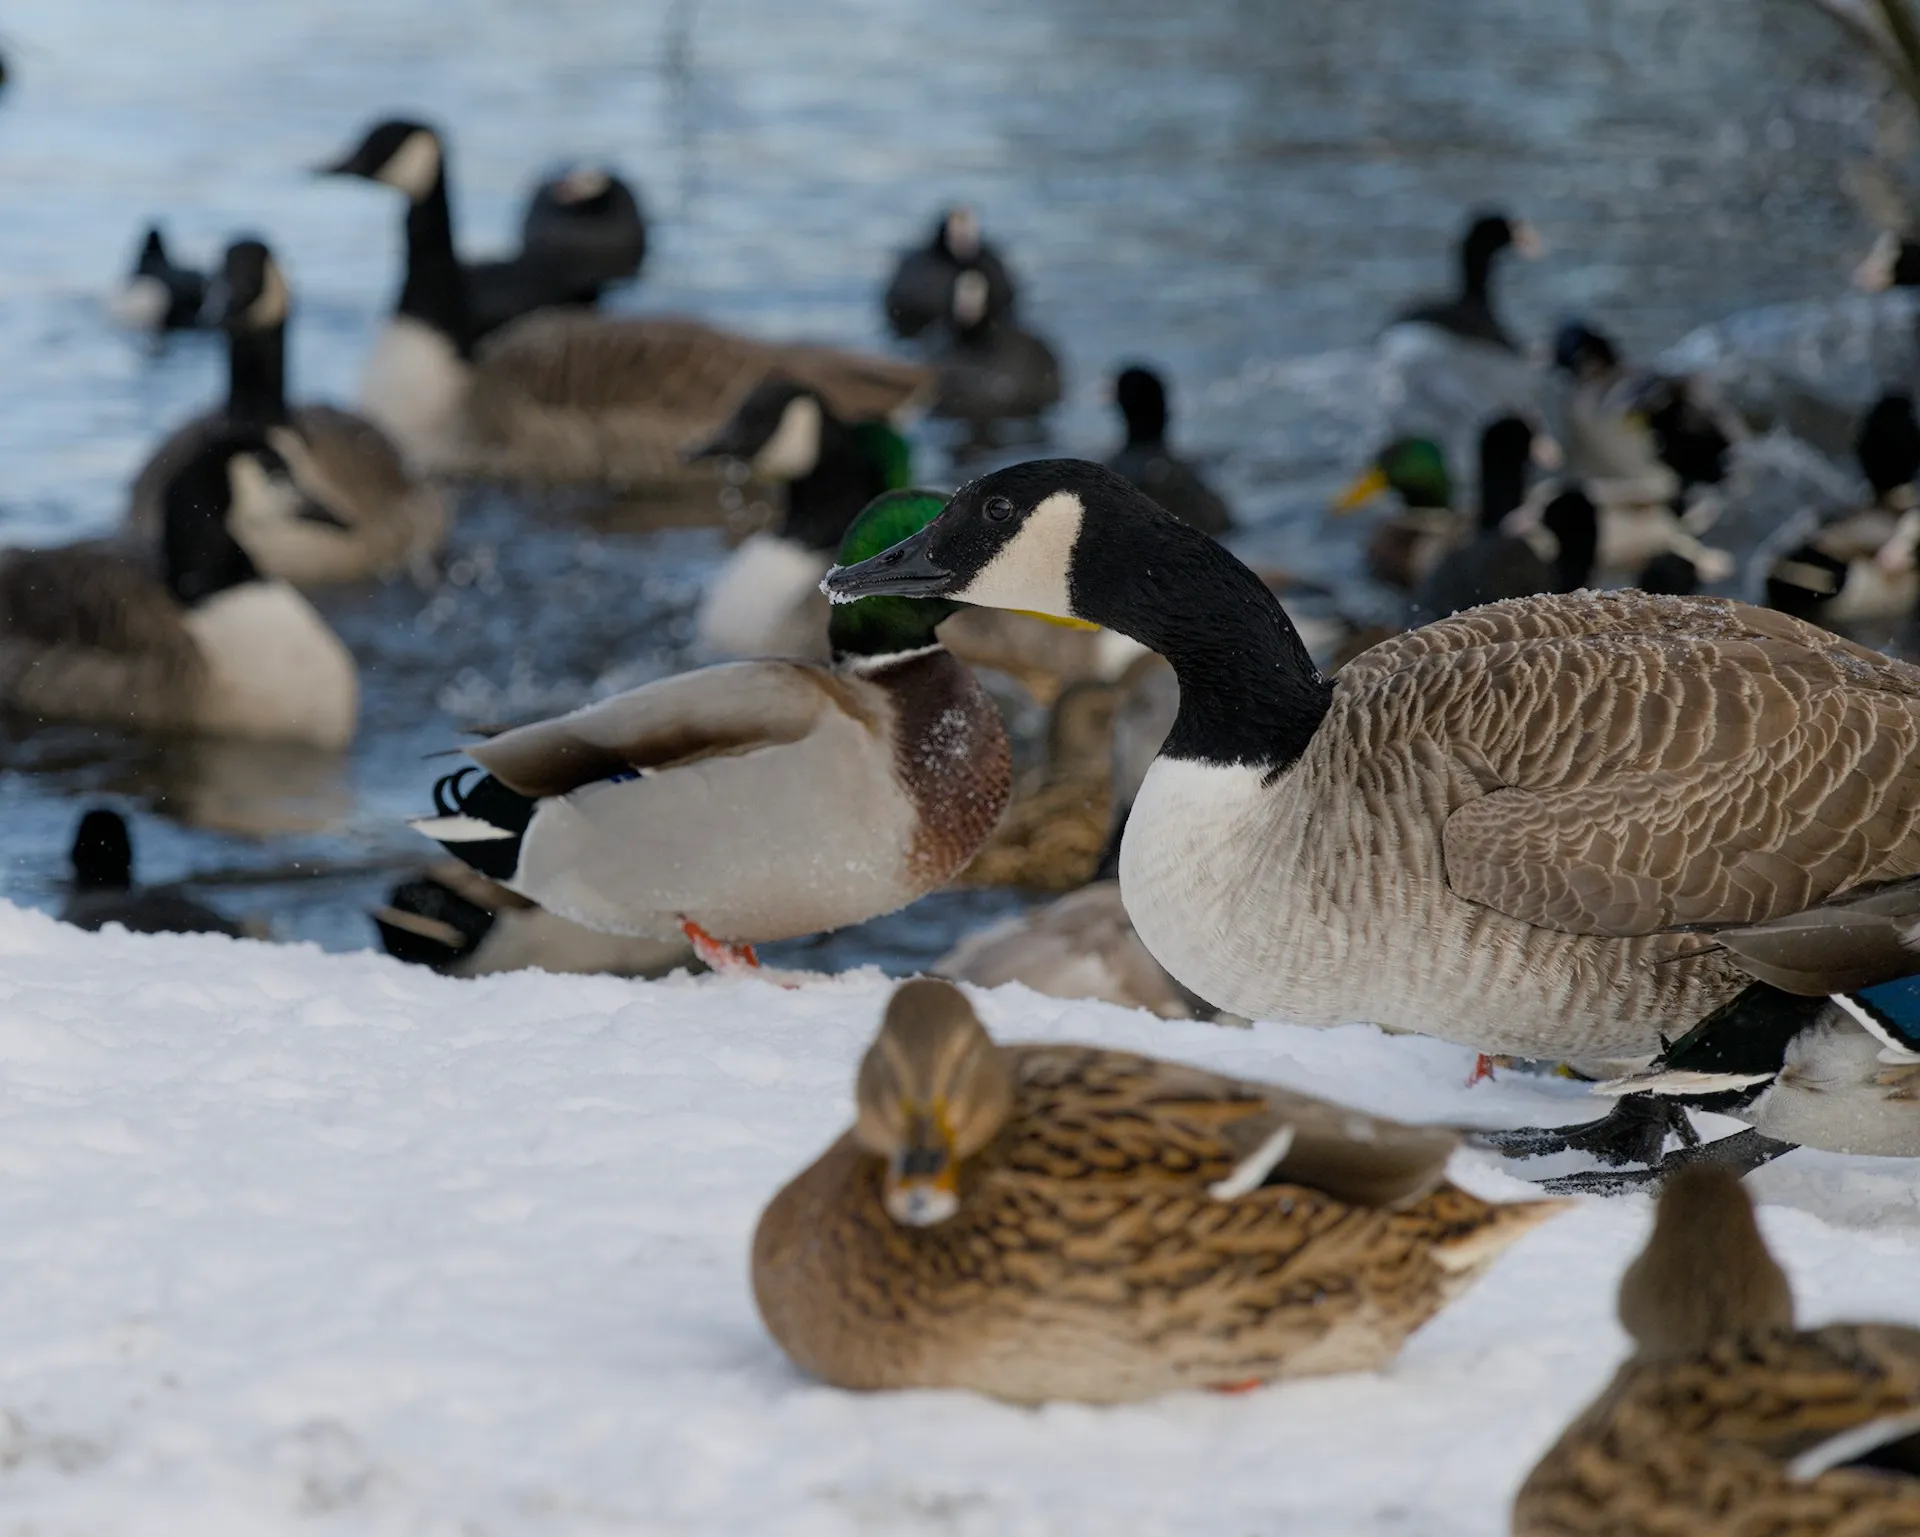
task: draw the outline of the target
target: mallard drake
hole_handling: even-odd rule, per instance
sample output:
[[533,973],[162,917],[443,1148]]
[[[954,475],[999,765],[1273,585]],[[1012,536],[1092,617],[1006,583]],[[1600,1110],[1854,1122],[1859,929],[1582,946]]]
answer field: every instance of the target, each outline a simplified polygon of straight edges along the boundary
[[446,859],[395,886],[386,902],[370,914],[388,953],[402,962],[425,965],[450,976],[469,977],[535,968],[552,973],[594,973],[653,978],[695,963],[693,949],[683,937],[665,940],[601,933],[560,918],[455,860]]
[[883,308],[893,335],[908,340],[947,322],[952,314],[954,282],[967,266],[979,271],[987,281],[986,311],[995,320],[1011,313],[1016,295],[1013,279],[997,250],[982,238],[976,213],[964,205],[942,211],[925,246],[902,252],[883,297]]
[[377,125],[354,151],[324,170],[393,186],[408,196],[406,278],[396,310],[375,348],[362,383],[362,405],[418,464],[440,470],[536,481],[675,483],[687,476],[686,453],[715,434],[755,385],[776,371],[813,386],[845,421],[890,416],[929,389],[932,376],[918,365],[809,345],[762,343],[718,331],[690,320],[661,317],[609,317],[550,307],[525,315],[485,341],[454,246],[442,140],[425,124],[394,120]]
[[1873,495],[1868,506],[1828,523],[1820,532],[1776,561],[1766,575],[1768,605],[1816,622],[1838,624],[1911,613],[1920,597],[1916,555],[1920,550],[1920,503],[1915,484],[1920,475],[1920,431],[1911,396],[1901,391],[1884,394],[1864,417],[1855,444],[1856,459]]
[[[781,659],[722,664],[662,680],[549,721],[511,730],[466,750],[485,773],[469,785],[467,769],[435,786],[440,816],[415,824],[469,865],[562,917],[611,933],[749,943],[837,928],[894,910],[947,882],[986,840],[1009,797],[1010,752],[999,714],[972,674],[937,642],[933,629],[952,607],[938,600],[838,608],[832,618],[833,665]],[[876,500],[849,529],[841,554],[871,553],[924,524],[942,505],[937,493],[897,492]]]
[[225,407],[194,419],[165,439],[132,483],[128,524],[140,539],[156,538],[161,521],[161,493],[168,480],[207,443],[235,428],[260,430],[289,466],[306,496],[301,516],[260,526],[250,538],[250,553],[263,575],[305,586],[394,574],[426,562],[444,540],[449,517],[446,494],[411,475],[396,448],[375,425],[354,413],[319,404],[290,408],[285,393],[285,352],[291,293],[279,266],[264,243],[249,238],[230,245],[210,294],[209,309],[229,338],[229,391]]
[[743,540],[709,585],[696,618],[696,634],[704,650],[731,656],[828,656],[828,606],[818,586],[852,520],[880,493],[906,487],[910,477],[910,449],[885,421],[848,424],[833,414],[817,390],[777,376],[757,386],[715,438],[692,454],[695,459],[725,458],[744,465],[752,477],[779,485],[784,502],[778,528]]
[[1107,840],[1113,809],[1111,761],[1119,691],[1113,684],[1083,680],[1064,688],[1051,709],[1045,764],[1015,791],[1011,802],[987,842],[957,878],[958,885],[1011,886],[1040,891],[1069,891],[1091,879]]
[[1191,990],[1240,1015],[1322,1025],[1362,1019],[1495,1053],[1638,1065],[1750,980],[1727,954],[1679,928],[1749,924],[1803,910],[1862,883],[1920,875],[1920,671],[1778,614],[1728,600],[1587,592],[1494,603],[1374,646],[1328,681],[1317,673],[1279,602],[1247,567],[1097,464],[1042,460],[997,471],[965,485],[926,530],[872,559],[828,573],[828,593],[842,601],[884,594],[1014,607],[1112,626],[1168,658],[1180,682],[1180,713],[1132,808],[1119,861],[1128,908],[1147,948]]
[[352,740],[358,707],[354,660],[322,618],[292,586],[262,577],[249,547],[274,543],[280,524],[308,517],[308,503],[281,458],[257,431],[233,430],[206,443],[163,489],[159,571],[127,547],[99,543],[6,552],[0,559],[0,703],[30,719],[88,721],[159,733],[190,732],[292,742],[339,750]]
[[159,226],[149,225],[128,280],[112,300],[112,312],[123,324],[136,329],[161,332],[196,328],[203,323],[202,310],[208,282],[203,273],[172,261]]
[[1791,1287],[1757,1229],[1750,1201],[1734,1176],[1702,1167],[1674,1177],[1662,1188],[1652,1236],[1621,1282],[1619,1312],[1635,1350],[1599,1398],[1572,1423],[1527,1477],[1514,1503],[1513,1537],[1751,1537],[1887,1537],[1920,1532],[1920,1330],[1891,1324],[1836,1324],[1795,1331]]
[[1113,399],[1125,422],[1126,438],[1120,450],[1107,461],[1107,466],[1182,520],[1216,537],[1231,531],[1234,522],[1229,508],[1195,469],[1172,451],[1167,442],[1169,412],[1166,388],[1160,376],[1150,368],[1134,365],[1121,369],[1114,382]]
[[1413,610],[1426,618],[1440,618],[1487,602],[1548,592],[1569,592],[1584,587],[1591,575],[1598,541],[1598,511],[1580,489],[1563,490],[1527,519],[1548,531],[1554,542],[1554,560],[1545,560],[1512,522],[1526,500],[1528,468],[1536,453],[1536,434],[1530,423],[1512,415],[1490,423],[1482,433],[1480,451],[1480,512],[1477,533],[1471,541],[1445,553],[1415,591]]
[[1490,284],[1494,260],[1509,248],[1528,260],[1543,254],[1543,245],[1530,226],[1498,212],[1476,214],[1457,246],[1461,273],[1461,289],[1450,298],[1418,301],[1397,314],[1393,323],[1431,325],[1457,338],[1517,352],[1517,345],[1493,311]]
[[1375,579],[1408,591],[1420,585],[1448,551],[1464,543],[1471,535],[1471,524],[1452,508],[1453,490],[1443,449],[1430,438],[1413,436],[1390,441],[1332,503],[1331,510],[1336,516],[1348,516],[1390,489],[1398,496],[1401,510],[1374,530],[1366,552],[1366,568]]
[[1016,982],[1044,995],[1064,999],[1090,999],[1146,1010],[1164,1018],[1211,1017],[1211,1008],[1179,985],[1144,948],[1127,916],[1116,879],[1097,880],[1054,900],[964,936],[931,970],[937,976],[990,988]]
[[77,827],[70,851],[71,878],[68,895],[59,913],[60,921],[94,932],[112,923],[135,933],[217,933],[240,938],[242,926],[173,887],[135,887],[133,880],[133,848],[125,818],[110,809],[96,807],[84,813]]
[[901,985],[857,1074],[855,1126],[776,1196],[760,1219],[751,1259],[755,1297],[769,1333],[802,1370],[851,1389],[963,1388],[1018,1402],[1131,1400],[1171,1391],[1376,1367],[1559,1202],[1487,1203],[1444,1180],[1453,1135],[1375,1118],[1283,1089],[1128,1053],[1083,1046],[996,1045],[952,984],[927,978]]
[[987,272],[975,263],[963,265],[953,284],[950,335],[929,357],[938,377],[930,414],[966,423],[976,435],[986,435],[994,422],[1034,420],[1060,401],[1062,390],[1059,358],[1044,340],[1021,327],[1011,307],[996,314],[992,306],[992,282]]

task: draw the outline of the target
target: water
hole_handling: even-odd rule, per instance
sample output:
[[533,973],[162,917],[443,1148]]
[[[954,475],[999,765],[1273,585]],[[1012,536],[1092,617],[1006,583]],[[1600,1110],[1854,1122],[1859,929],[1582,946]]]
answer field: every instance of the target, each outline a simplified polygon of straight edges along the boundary
[[[471,3],[29,0],[10,9],[4,38],[15,80],[0,104],[0,357],[0,535],[13,542],[54,542],[111,528],[133,471],[164,430],[221,393],[219,344],[192,336],[155,349],[114,329],[102,305],[150,215],[201,263],[242,230],[271,241],[295,283],[294,394],[343,401],[398,280],[398,206],[376,189],[305,176],[373,117],[404,110],[447,128],[460,239],[472,254],[509,244],[528,177],[575,154],[606,157],[640,182],[656,227],[647,273],[623,305],[695,313],[751,331],[881,345],[875,297],[896,245],[916,240],[944,201],[975,201],[1024,280],[1028,318],[1057,341],[1070,369],[1055,445],[1095,453],[1109,442],[1105,371],[1129,357],[1158,360],[1177,382],[1182,431],[1256,525],[1247,542],[1311,568],[1340,567],[1356,532],[1322,533],[1318,507],[1370,445],[1353,441],[1355,358],[1398,302],[1451,280],[1450,246],[1468,205],[1498,201],[1539,225],[1553,254],[1504,273],[1507,313],[1534,337],[1569,309],[1597,315],[1642,354],[1700,324],[1755,305],[1837,291],[1873,233],[1844,190],[1874,133],[1871,91],[1829,26],[1796,0],[1383,1],[1368,5],[1137,0],[815,0],[593,0]],[[362,910],[422,847],[403,827],[463,730],[558,709],[681,666],[700,585],[723,551],[708,529],[647,534],[489,495],[465,507],[443,586],[343,593],[324,604],[364,668],[364,733],[346,764],[204,744],[155,746],[67,728],[4,743],[0,837],[8,896],[54,901],[79,797],[111,793],[137,809],[144,875],[203,877],[225,906],[334,949],[374,942]],[[947,896],[810,952],[818,962],[912,965],[1011,898]]]

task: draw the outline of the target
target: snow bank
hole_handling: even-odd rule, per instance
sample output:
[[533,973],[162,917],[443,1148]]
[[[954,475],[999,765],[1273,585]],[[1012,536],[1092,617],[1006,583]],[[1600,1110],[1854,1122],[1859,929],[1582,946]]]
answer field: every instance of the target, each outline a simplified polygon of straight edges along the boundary
[[[1589,1202],[1529,1238],[1384,1372],[1103,1411],[1068,1405],[1027,1412],[951,1393],[856,1398],[799,1377],[758,1328],[745,1275],[748,1240],[760,1203],[843,1125],[852,1075],[889,985],[873,972],[784,992],[754,979],[636,983],[527,974],[453,982],[379,958],[204,938],[93,937],[0,905],[0,1483],[9,1530],[173,1534],[373,1533],[1134,1534],[1495,1534],[1522,1471],[1618,1357],[1612,1288],[1648,1221],[1644,1199]],[[1584,1114],[1568,1086],[1509,1079],[1467,1091],[1465,1052],[1357,1028],[1331,1032],[1177,1024],[1009,989],[982,998],[982,1016],[1005,1037],[1099,1039],[1332,1093],[1392,1114],[1495,1124]],[[1913,1166],[1801,1153],[1757,1176],[1764,1220],[1813,1320],[1862,1314],[1920,1322],[1920,1212]],[[1522,1190],[1486,1155],[1461,1154],[1459,1176],[1489,1194]]]

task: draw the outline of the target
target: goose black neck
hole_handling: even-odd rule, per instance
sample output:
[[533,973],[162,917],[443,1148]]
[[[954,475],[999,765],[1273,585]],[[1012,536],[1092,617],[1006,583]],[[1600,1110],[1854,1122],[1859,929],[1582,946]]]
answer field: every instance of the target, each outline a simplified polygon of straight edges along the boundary
[[1505,518],[1523,503],[1526,492],[1526,462],[1524,457],[1514,457],[1495,448],[1491,451],[1484,451],[1481,459],[1480,512],[1480,529],[1486,533],[1498,533]]
[[227,415],[236,422],[251,427],[285,426],[289,418],[285,394],[285,323],[231,333],[228,342],[230,371]]
[[410,206],[407,219],[407,272],[396,312],[427,324],[448,337],[464,357],[471,354],[472,328],[465,274],[458,261],[453,236],[449,195],[443,166],[428,194]]
[[817,552],[836,552],[851,523],[872,499],[887,489],[885,477],[871,462],[860,443],[857,430],[822,411],[819,452],[812,472],[787,486],[787,504],[781,531],[784,537]]
[[1331,686],[1321,678],[1283,607],[1258,577],[1212,538],[1140,500],[1140,505],[1083,528],[1074,552],[1070,589],[1075,613],[1134,639],[1165,657],[1177,674],[1181,705],[1161,755],[1176,759],[1256,767],[1275,774],[1301,758],[1331,705]]
[[1464,299],[1482,304],[1489,303],[1491,270],[1500,247],[1485,238],[1475,235],[1468,238],[1461,247],[1461,294]]

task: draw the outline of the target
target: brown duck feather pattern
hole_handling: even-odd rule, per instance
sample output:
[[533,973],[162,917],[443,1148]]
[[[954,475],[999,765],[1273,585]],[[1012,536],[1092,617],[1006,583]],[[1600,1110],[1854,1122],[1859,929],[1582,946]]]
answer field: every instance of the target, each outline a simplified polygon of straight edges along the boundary
[[1600,1399],[1568,1429],[1522,1486],[1514,1508],[1514,1537],[1907,1537],[1920,1532],[1920,1479],[1840,1466],[1803,1481],[1790,1478],[1787,1465],[1801,1453],[1850,1428],[1920,1407],[1920,1331],[1893,1326],[1837,1325],[1802,1333],[1779,1331],[1723,1338],[1693,1356],[1674,1361],[1628,1363]]
[[[882,1163],[845,1136],[775,1198],[762,1220],[753,1251],[756,1297],[771,1333],[802,1367],[849,1388],[963,1387],[1014,1400],[1120,1401],[1176,1389],[1376,1366],[1461,1289],[1508,1243],[1555,1208],[1552,1202],[1494,1206],[1441,1181],[1452,1137],[1440,1131],[1396,1125],[1273,1089],[1116,1051],[1014,1046],[1015,1110],[997,1139],[962,1169],[959,1213],[933,1228],[896,1225],[881,1205]],[[1295,1126],[1294,1142],[1275,1177],[1297,1179],[1221,1200],[1208,1190],[1282,1123]]]

